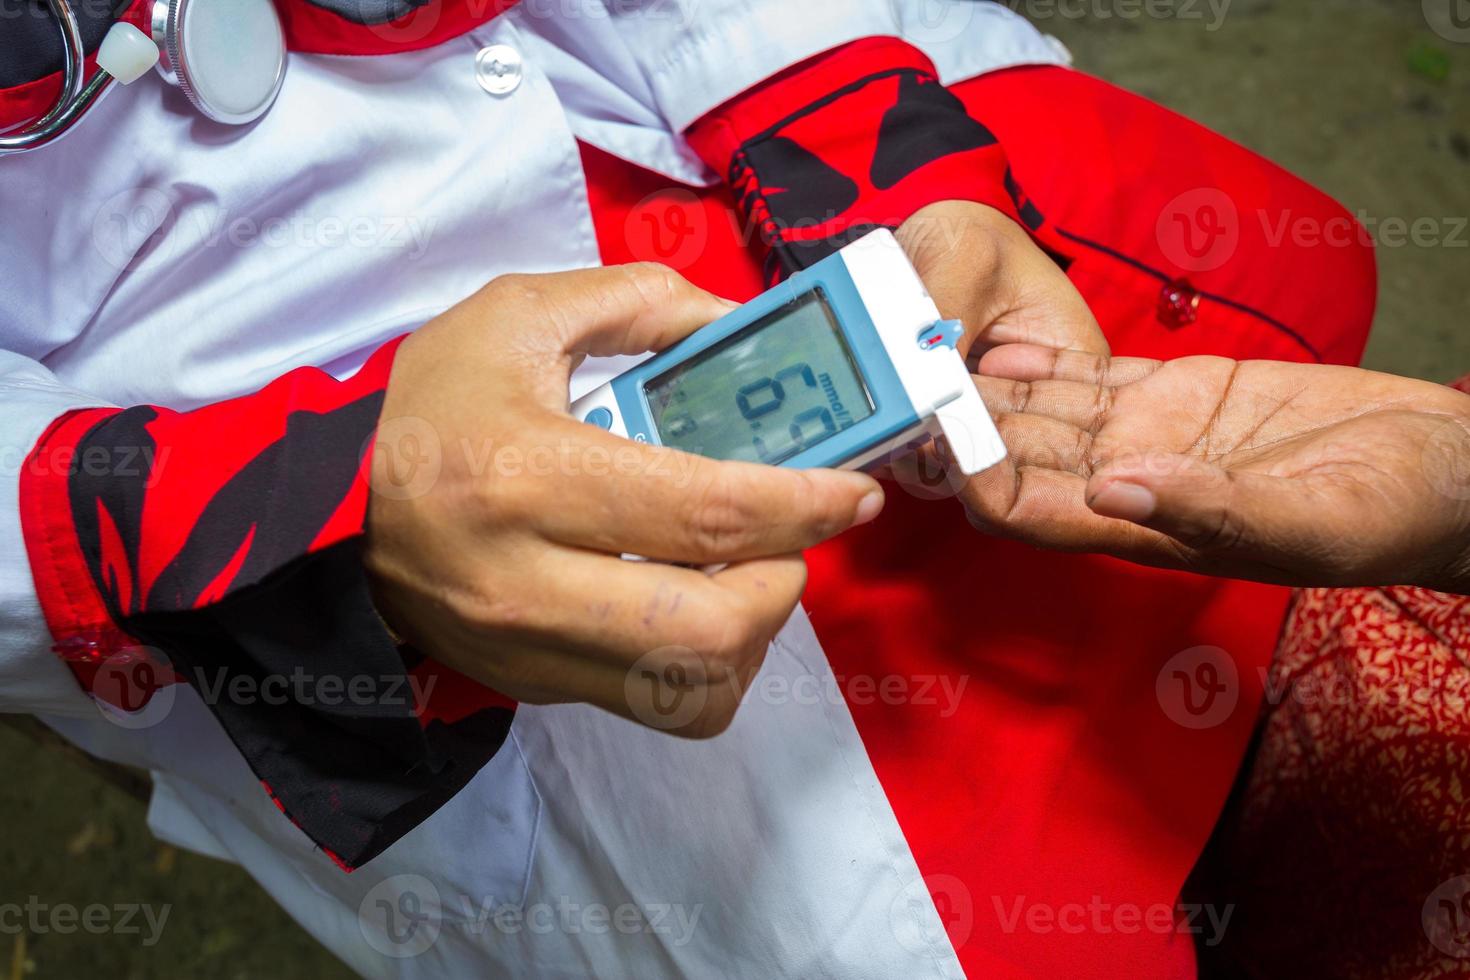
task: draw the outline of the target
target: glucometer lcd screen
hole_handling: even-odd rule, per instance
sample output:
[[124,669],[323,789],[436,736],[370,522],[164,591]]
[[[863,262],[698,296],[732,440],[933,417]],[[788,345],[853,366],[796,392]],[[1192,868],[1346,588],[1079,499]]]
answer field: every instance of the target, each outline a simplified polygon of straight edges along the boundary
[[821,290],[813,290],[646,383],[644,393],[662,444],[712,458],[778,464],[834,436],[874,414],[873,402],[834,313]]

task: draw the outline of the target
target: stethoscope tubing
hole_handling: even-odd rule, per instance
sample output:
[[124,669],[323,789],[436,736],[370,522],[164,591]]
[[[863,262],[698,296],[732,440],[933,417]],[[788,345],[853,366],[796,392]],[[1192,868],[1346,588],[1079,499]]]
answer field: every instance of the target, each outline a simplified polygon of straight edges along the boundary
[[47,145],[66,133],[111,86],[116,79],[100,67],[90,80],[85,80],[85,57],[79,22],[69,0],[48,0],[49,5],[56,16],[63,44],[63,81],[61,91],[56,101],[45,115],[15,134],[0,137],[0,155],[23,152]]

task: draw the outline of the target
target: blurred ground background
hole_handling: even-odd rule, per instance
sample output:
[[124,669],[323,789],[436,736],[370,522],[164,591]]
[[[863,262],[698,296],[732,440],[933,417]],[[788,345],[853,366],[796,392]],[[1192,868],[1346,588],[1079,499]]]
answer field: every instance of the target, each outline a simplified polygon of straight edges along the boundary
[[[1374,220],[1433,218],[1446,236],[1470,214],[1470,0],[1229,0],[1216,30],[1209,0],[1173,3],[1178,16],[1150,17],[1142,11],[1170,6],[1138,0],[1010,0],[1073,50],[1078,66],[1155,99],[1266,154]],[[19,937],[0,931],[0,978],[269,978],[334,978],[347,972],[268,901],[240,869],[158,845],[146,831],[143,805],[82,768],[0,727],[0,768],[14,777],[0,784],[0,903],[143,903],[172,906],[160,943],[144,949],[138,936],[45,935]],[[1382,297],[1368,366],[1442,381],[1470,370],[1470,229],[1461,229],[1458,245],[1380,247]],[[1465,30],[1445,30],[1454,3]]]
[[[1122,0],[1006,0],[1070,46],[1078,67],[1149,97],[1248,146],[1316,184],[1375,227],[1427,218],[1437,223],[1444,245],[1379,245],[1380,307],[1365,363],[1375,369],[1447,382],[1470,371],[1470,229],[1463,224],[1470,215],[1470,0],[1214,0],[1227,5],[1216,30],[1209,0],[1175,0],[1176,18],[1122,17],[1122,12],[1156,5]],[[1450,15],[1458,4],[1459,31]]]

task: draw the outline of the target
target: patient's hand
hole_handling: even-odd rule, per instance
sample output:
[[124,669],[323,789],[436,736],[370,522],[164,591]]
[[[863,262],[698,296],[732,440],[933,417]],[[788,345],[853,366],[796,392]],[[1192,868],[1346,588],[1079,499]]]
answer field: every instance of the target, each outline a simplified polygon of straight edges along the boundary
[[[965,201],[944,201],[919,210],[899,228],[896,234],[943,316],[963,320],[966,329],[958,347],[973,360],[996,345],[1021,343],[1104,356],[1110,349],[1094,316],[1067,276],[1016,221],[992,207]],[[880,475],[895,480],[916,496],[927,499],[954,497],[964,489],[964,477],[957,471],[932,462],[933,453],[929,450],[895,459]]]
[[990,350],[980,362],[978,383],[1011,451],[1011,459],[970,481],[962,494],[974,524],[988,531],[1056,549],[1105,552],[1142,563],[1273,582],[1310,585],[1418,584],[1445,591],[1470,592],[1470,397],[1447,387],[1352,368],[1201,357],[1166,362],[1065,352],[1019,343]]

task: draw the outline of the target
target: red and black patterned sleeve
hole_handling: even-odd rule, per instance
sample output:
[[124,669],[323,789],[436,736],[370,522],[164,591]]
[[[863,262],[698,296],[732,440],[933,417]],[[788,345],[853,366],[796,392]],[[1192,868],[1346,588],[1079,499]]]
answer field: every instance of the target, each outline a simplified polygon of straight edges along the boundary
[[368,466],[397,341],[380,349],[357,375],[343,382],[315,369],[295,370],[255,394],[180,413],[153,406],[78,410],[57,418],[34,447],[21,473],[21,519],[39,597],[58,652],[90,694],[138,717],[167,686],[186,682],[204,700],[283,811],[343,866],[356,868],[446,803],[492,757],[506,738],[515,704],[399,646],[375,612],[361,556],[368,506]]
[[878,226],[895,228],[924,206],[948,199],[982,203],[1022,220],[1005,152],[992,133],[940,82],[932,63],[916,48],[894,38],[871,38],[844,45],[797,65],[703,117],[685,135],[707,164],[725,177],[768,252],[766,273],[771,281],[811,265]]

